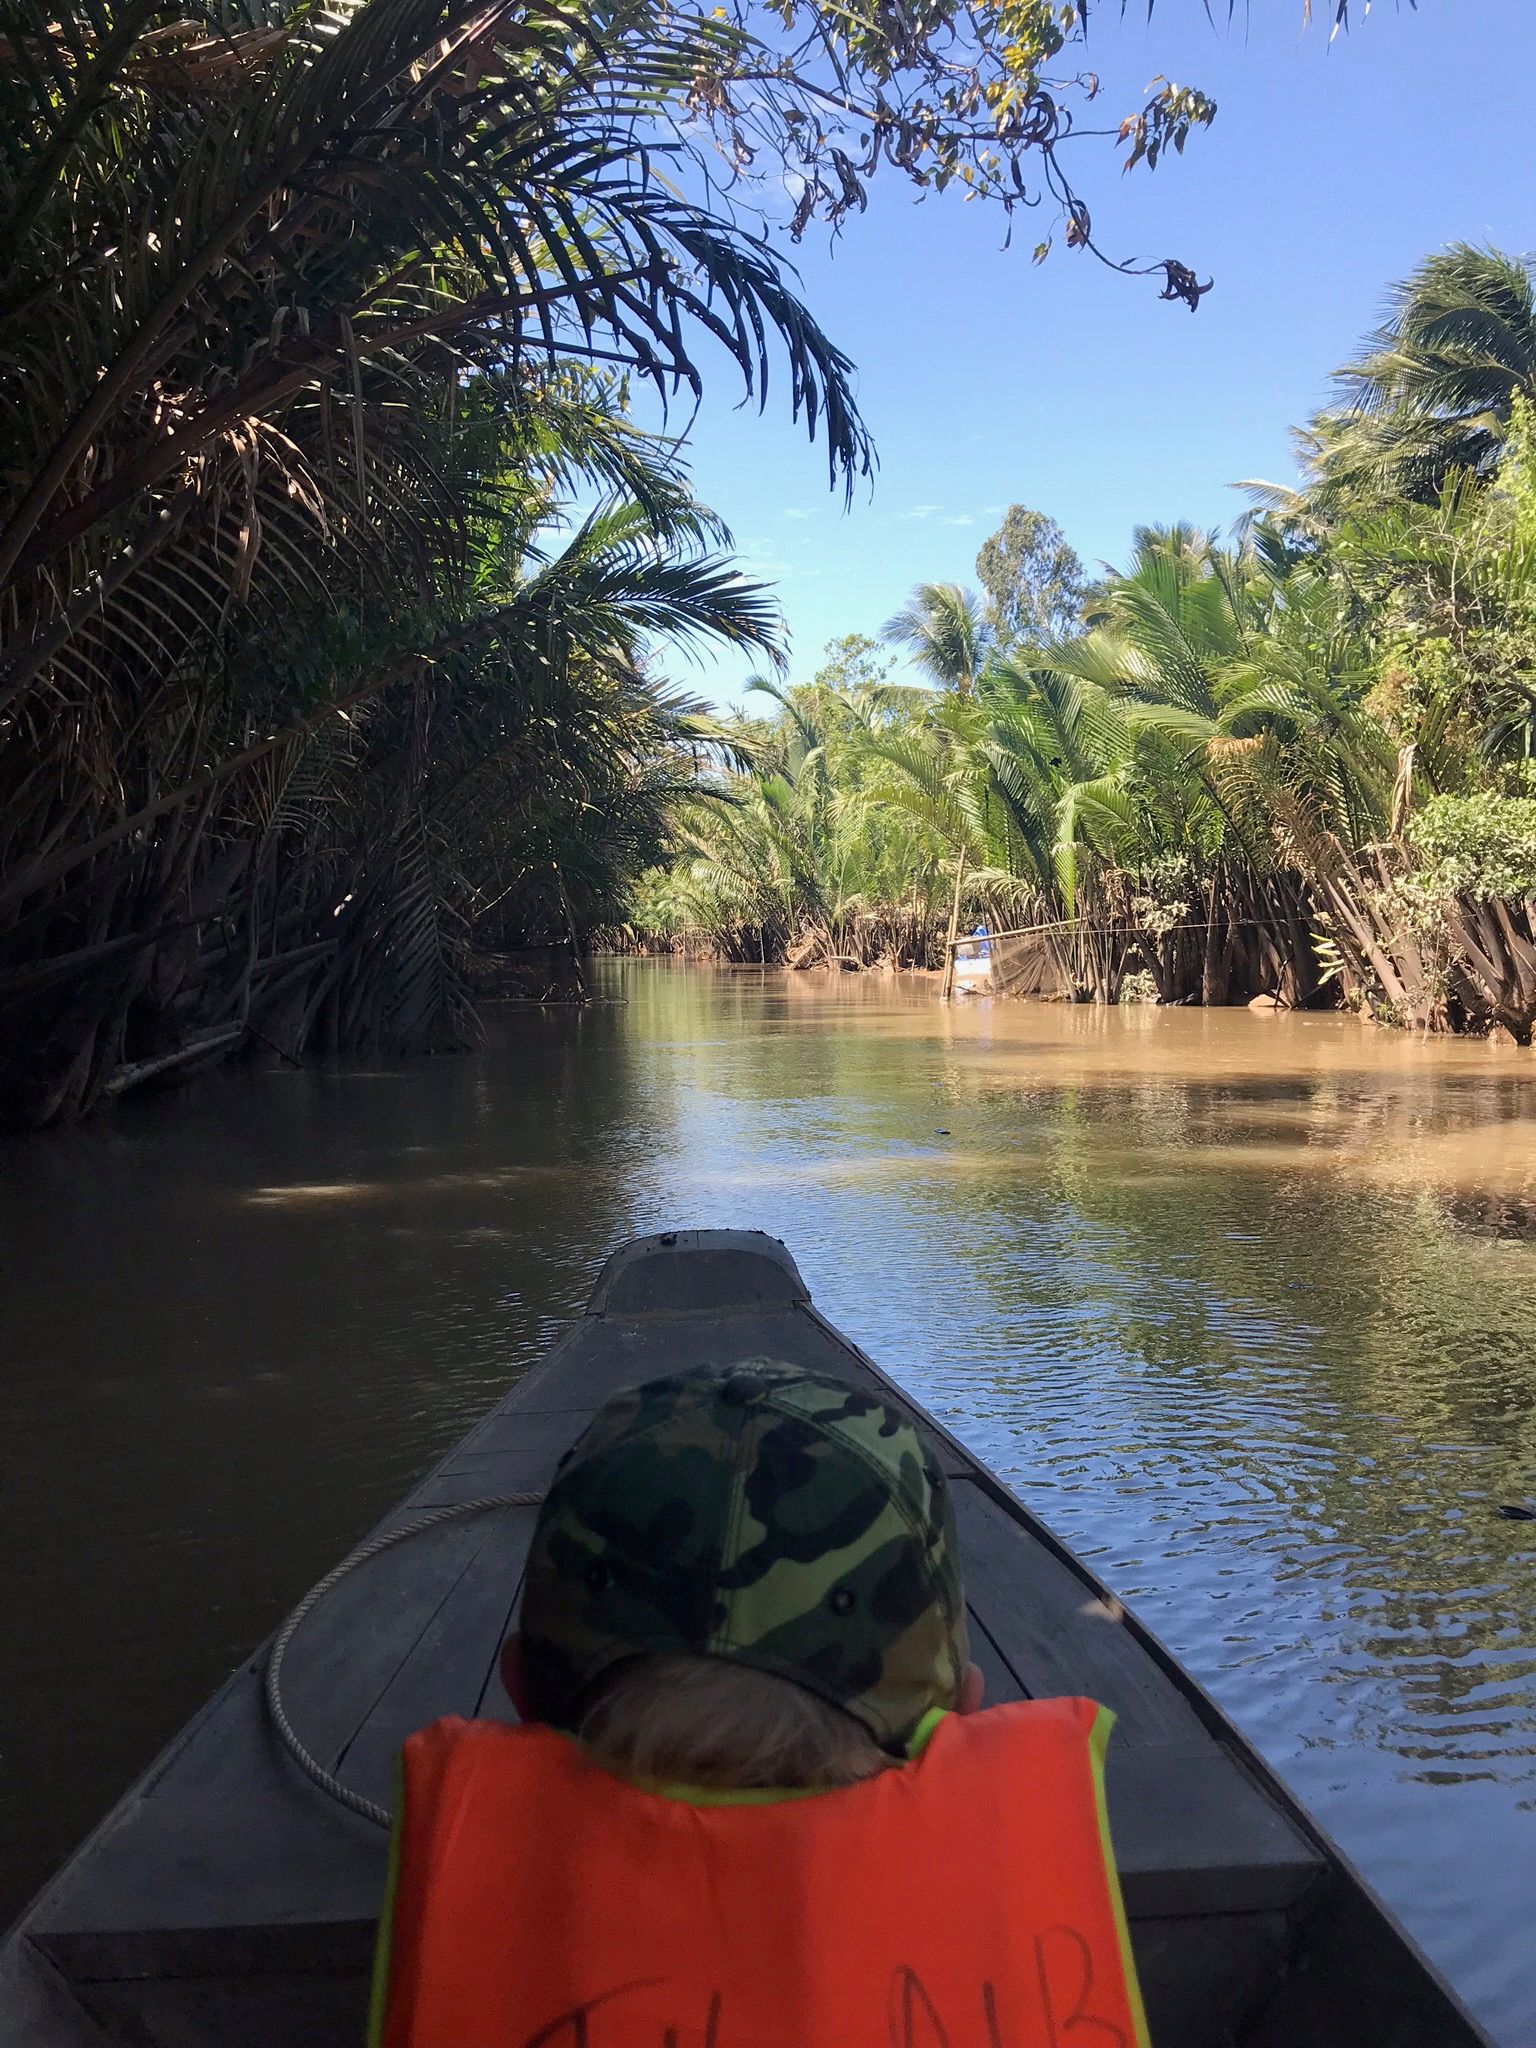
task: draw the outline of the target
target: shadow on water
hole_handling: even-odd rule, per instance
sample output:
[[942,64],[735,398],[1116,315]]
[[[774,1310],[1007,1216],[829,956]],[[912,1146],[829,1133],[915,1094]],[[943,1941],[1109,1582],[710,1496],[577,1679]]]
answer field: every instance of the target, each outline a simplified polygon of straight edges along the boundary
[[538,1353],[616,1240],[670,1222],[758,1225],[788,1239],[823,1307],[965,1436],[1141,1610],[1313,1804],[1497,2030],[1517,2042],[1536,2003],[1527,1906],[1536,1847],[1536,1525],[1500,1519],[1498,1505],[1536,1500],[1536,1056],[1373,1033],[1345,1019],[983,1005],[941,1012],[929,986],[635,965],[606,970],[612,1001],[582,1013],[501,1011],[484,1056],[405,1066],[231,1074],[85,1129],[11,1146],[0,1163],[1,1321],[13,1472],[2,1508],[11,1579],[0,1730],[13,1810],[6,1889],[16,1904],[155,1747],[366,1523]]

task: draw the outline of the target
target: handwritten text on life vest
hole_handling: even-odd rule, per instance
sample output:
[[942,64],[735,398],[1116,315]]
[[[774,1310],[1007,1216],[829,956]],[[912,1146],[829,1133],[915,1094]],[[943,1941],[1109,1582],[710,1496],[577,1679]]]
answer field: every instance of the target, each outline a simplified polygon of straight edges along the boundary
[[[1035,1937],[1031,1948],[1039,2004],[1020,2027],[1001,2011],[995,1985],[983,1982],[970,2012],[941,2014],[917,1971],[899,1964],[889,1979],[886,2012],[888,2048],[1134,2048],[1122,2025],[1093,2011],[1095,1984],[1094,1959],[1089,1943],[1077,1929],[1063,1925],[1047,1928]],[[563,2011],[528,2037],[523,2048],[651,2048],[635,2032],[634,2001],[664,1988],[666,1978],[646,1978],[615,1987]],[[661,2024],[654,2048],[732,2048],[729,2021],[721,1992],[713,1994],[706,2012],[690,2025]]]

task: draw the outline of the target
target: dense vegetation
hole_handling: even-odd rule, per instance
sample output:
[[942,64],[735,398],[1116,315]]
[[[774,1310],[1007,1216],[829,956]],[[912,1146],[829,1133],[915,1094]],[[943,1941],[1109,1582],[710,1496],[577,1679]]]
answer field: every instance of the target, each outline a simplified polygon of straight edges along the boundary
[[[617,915],[621,890],[667,847],[679,799],[737,743],[662,682],[657,648],[699,634],[775,654],[772,602],[733,574],[725,532],[691,498],[678,444],[636,430],[631,386],[688,404],[722,364],[762,402],[770,373],[845,488],[872,463],[844,357],[797,298],[765,229],[851,228],[876,177],[1034,211],[1043,239],[1111,261],[1059,154],[1098,83],[1078,66],[1090,11],[1080,0],[1016,0],[868,14],[832,0],[741,0],[691,13],[650,0],[191,0],[0,0],[0,1127],[38,1126],[242,1050],[433,1049],[472,1043],[475,954],[579,934]],[[1161,80],[1121,122],[1092,120],[1129,169],[1179,151],[1216,111],[1199,89]],[[1195,309],[1207,287],[1183,261],[1144,265],[1171,301]]]
[[[1095,84],[1073,72],[1088,9],[1016,0],[976,13],[952,1],[874,19],[826,0],[676,10],[655,0],[190,0],[0,0],[0,1125],[43,1125],[144,1082],[257,1046],[428,1049],[471,1040],[470,946],[571,935],[613,911],[613,888],[656,855],[672,784],[692,777],[710,727],[659,682],[653,650],[677,633],[774,648],[772,605],[734,577],[720,529],[689,498],[677,447],[634,430],[630,383],[689,402],[713,358],[763,397],[769,370],[845,485],[871,463],[843,357],[797,298],[764,230],[852,223],[875,176],[1044,209],[1045,240],[1100,253],[1088,211],[1056,153]],[[1199,91],[1160,81],[1118,137],[1127,162],[1153,165],[1215,112]],[[1151,266],[1167,297],[1198,306],[1201,284],[1176,261]]]
[[955,585],[923,585],[886,631],[921,679],[896,686],[874,643],[845,642],[812,684],[773,691],[775,715],[739,726],[756,764],[685,804],[672,860],[647,877],[631,899],[631,939],[745,959],[935,965],[953,916],[1039,930],[1035,944],[1011,949],[1025,984],[1111,1002],[1126,992],[1217,1003],[1269,993],[1292,1005],[1345,997],[1386,1019],[1427,1028],[1501,1028],[1527,1043],[1536,1020],[1536,304],[1530,266],[1490,251],[1458,246],[1431,258],[1398,290],[1390,320],[1340,378],[1340,402],[1300,434],[1301,487],[1250,486],[1257,508],[1232,545],[1182,527],[1140,529],[1127,567],[1092,585],[1050,522],[1017,506],[978,560],[986,601]]

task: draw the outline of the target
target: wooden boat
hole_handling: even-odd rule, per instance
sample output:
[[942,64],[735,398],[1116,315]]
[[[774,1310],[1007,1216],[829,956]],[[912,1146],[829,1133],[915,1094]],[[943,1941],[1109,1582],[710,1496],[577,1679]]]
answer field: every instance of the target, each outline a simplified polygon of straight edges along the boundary
[[[876,1384],[928,1430],[953,1484],[976,1654],[993,1700],[1066,1692],[1092,1695],[1118,1712],[1108,1777],[1112,1824],[1156,2048],[1458,2048],[1489,2040],[1354,1871],[1199,1688],[1105,1588],[1004,1487],[817,1312],[787,1250],[761,1234],[698,1230],[636,1240],[609,1259],[583,1318],[387,1520],[384,1532],[454,1505],[541,1489],[585,1420],[613,1390],[671,1370],[766,1356]],[[385,1874],[385,1833],[310,1783],[275,1739],[262,1701],[265,1652],[257,1653],[184,1731],[40,1896],[0,1952],[0,2042],[7,2048],[315,2048],[362,2043],[372,1940]],[[390,1799],[393,1760],[404,1735],[442,1712],[511,1716],[494,1664],[515,1607],[534,1508],[454,1515],[344,1575],[306,1617],[287,1650],[283,1698],[306,1747],[348,1786],[379,1803]]]

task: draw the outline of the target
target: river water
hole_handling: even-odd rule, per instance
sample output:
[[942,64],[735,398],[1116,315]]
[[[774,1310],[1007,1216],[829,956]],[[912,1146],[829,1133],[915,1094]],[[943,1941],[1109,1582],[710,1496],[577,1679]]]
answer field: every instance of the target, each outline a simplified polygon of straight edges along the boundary
[[4,1904],[15,1908],[195,1705],[341,1551],[541,1350],[619,1239],[665,1225],[754,1225],[786,1238],[822,1307],[1002,1473],[1173,1646],[1353,1855],[1504,2043],[1536,2045],[1536,1522],[1501,1518],[1498,1504],[1536,1504],[1536,1054],[1378,1033],[1342,1017],[980,1004],[941,1010],[930,983],[609,964],[586,1012],[497,1011],[484,1055],[433,1062],[240,1072],[0,1151],[0,1352],[7,1409],[0,1760],[6,1797]]

